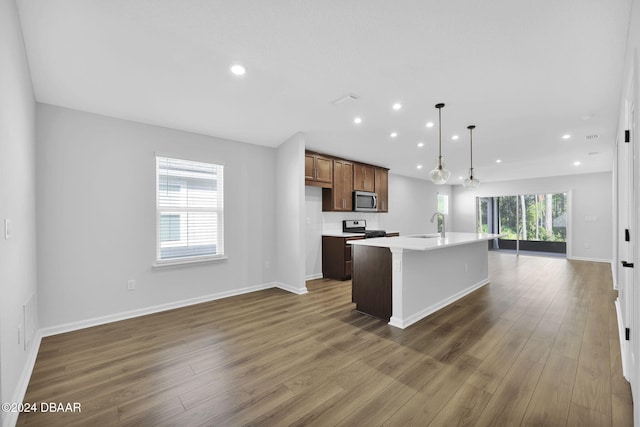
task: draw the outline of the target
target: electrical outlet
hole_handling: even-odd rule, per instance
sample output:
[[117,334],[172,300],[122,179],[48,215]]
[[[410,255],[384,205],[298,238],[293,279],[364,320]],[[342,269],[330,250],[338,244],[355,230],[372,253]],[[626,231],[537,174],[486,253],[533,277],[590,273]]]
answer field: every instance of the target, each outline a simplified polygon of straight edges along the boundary
[[129,279],[127,285],[127,290],[130,291],[131,291],[136,289],[136,284],[135,280],[131,279]]
[[18,344],[21,344],[22,342],[22,326],[20,323],[18,326]]
[[270,261],[265,261],[265,269],[270,269],[271,265]]
[[464,271],[467,272],[468,272],[468,264],[465,263],[464,266]]

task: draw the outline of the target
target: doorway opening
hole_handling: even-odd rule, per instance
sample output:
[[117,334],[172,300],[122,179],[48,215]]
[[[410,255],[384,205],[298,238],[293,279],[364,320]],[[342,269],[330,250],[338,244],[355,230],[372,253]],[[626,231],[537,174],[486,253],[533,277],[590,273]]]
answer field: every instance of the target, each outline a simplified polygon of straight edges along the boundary
[[476,220],[477,232],[503,234],[504,236],[491,242],[490,247],[496,250],[507,250],[514,251],[518,254],[524,251],[539,254],[545,254],[559,256],[566,256],[567,248],[567,217],[568,203],[567,192],[559,193],[525,194],[509,196],[483,197],[476,198]]

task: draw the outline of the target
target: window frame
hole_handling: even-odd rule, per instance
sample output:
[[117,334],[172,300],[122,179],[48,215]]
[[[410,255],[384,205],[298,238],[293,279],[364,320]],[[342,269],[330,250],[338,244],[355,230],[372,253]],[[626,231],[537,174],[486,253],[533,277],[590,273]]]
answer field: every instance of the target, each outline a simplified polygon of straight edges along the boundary
[[[447,217],[449,213],[449,194],[442,194],[437,191],[436,198],[436,207],[437,212]],[[437,218],[437,230],[443,229],[443,219],[440,215]],[[442,200],[442,206],[440,205]]]
[[[154,161],[155,185],[155,222],[156,226],[155,239],[155,253],[153,267],[163,267],[176,266],[207,262],[217,262],[227,260],[224,243],[225,227],[224,215],[225,209],[224,198],[225,192],[224,177],[226,168],[224,162],[217,162],[206,160],[195,160],[171,154],[155,153]],[[194,208],[182,207],[175,209],[160,206],[160,183],[161,175],[159,167],[161,159],[166,159],[184,162],[191,162],[211,165],[220,168],[220,178],[216,186],[216,191],[220,194],[221,201],[215,207],[202,209],[202,207]],[[216,254],[193,255],[167,258],[161,258],[161,247],[162,243],[160,230],[162,213],[175,214],[178,209],[183,213],[196,212],[212,212],[216,213],[218,220],[217,232],[215,237],[216,245]]]

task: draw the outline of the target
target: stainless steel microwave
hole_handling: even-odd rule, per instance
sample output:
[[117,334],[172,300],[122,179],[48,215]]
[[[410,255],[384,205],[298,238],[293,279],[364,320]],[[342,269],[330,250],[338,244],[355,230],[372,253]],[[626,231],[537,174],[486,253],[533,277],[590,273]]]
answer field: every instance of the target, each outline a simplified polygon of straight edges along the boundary
[[353,210],[363,212],[376,212],[378,207],[378,198],[377,194],[372,192],[358,191],[353,191]]

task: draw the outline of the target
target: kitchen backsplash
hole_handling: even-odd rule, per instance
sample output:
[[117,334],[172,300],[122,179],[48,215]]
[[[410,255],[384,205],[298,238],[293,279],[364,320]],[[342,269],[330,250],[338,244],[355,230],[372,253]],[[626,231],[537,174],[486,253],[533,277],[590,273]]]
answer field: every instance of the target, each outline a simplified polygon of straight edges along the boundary
[[325,233],[342,232],[342,220],[357,220],[362,219],[366,220],[367,228],[372,230],[379,229],[379,217],[383,214],[377,213],[353,212],[322,212],[322,232]]

